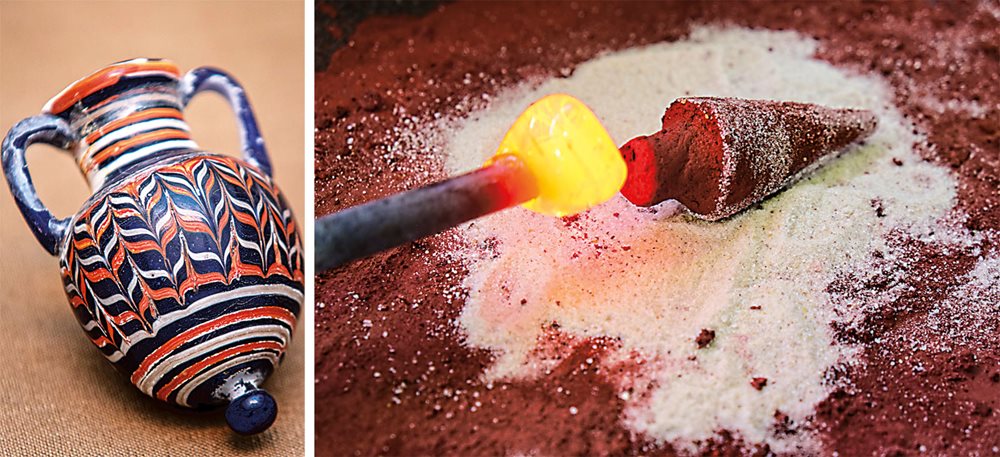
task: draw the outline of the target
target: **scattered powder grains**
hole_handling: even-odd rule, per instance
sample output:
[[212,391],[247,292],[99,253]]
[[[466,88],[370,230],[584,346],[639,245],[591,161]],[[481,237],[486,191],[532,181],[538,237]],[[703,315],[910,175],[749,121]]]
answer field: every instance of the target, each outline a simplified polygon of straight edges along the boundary
[[[640,212],[619,202],[577,218],[554,221],[512,211],[317,276],[316,348],[317,452],[322,455],[760,455],[1000,455],[1000,313],[997,309],[1000,281],[1000,135],[996,86],[1000,86],[1000,13],[995,2],[680,2],[667,6],[648,2],[538,3],[525,15],[523,3],[452,3],[421,9],[426,16],[375,17],[340,28],[345,46],[329,56],[329,68],[316,76],[316,214],[322,214],[475,167],[494,147],[507,124],[530,101],[532,84],[578,94],[606,119],[617,142],[658,130],[663,109],[677,96],[725,95],[796,100],[876,109],[882,130],[825,171],[747,213],[715,226],[687,220],[669,203]],[[693,28],[701,22],[798,32],[818,42],[788,34]],[[703,350],[694,341],[702,328],[716,331],[716,338]],[[528,222],[532,231],[509,231],[502,225]],[[495,319],[494,340],[484,339],[486,320]],[[755,376],[769,379],[760,392],[750,384]],[[491,275],[509,284],[483,288]]]
[[[766,442],[774,451],[815,450],[816,443],[808,433],[774,434],[774,413],[779,410],[793,421],[804,422],[833,388],[827,375],[836,366],[855,363],[856,348],[836,341],[829,323],[839,317],[826,294],[827,285],[844,272],[867,269],[870,253],[885,250],[885,237],[894,232],[920,236],[932,233],[954,204],[955,182],[944,168],[922,162],[911,146],[922,140],[893,106],[886,86],[880,80],[851,74],[812,57],[816,43],[793,33],[700,27],[686,40],[612,53],[578,66],[572,76],[500,94],[487,108],[449,126],[448,162],[454,172],[472,169],[488,157],[518,111],[546,93],[565,92],[584,100],[603,121],[617,143],[657,129],[657,120],[671,100],[690,94],[788,100],[870,109],[879,115],[879,128],[869,140],[799,184],[754,209],[716,224],[693,220],[669,202],[650,209],[637,208],[619,197],[568,222],[516,209],[476,221],[464,230],[471,247],[456,253],[467,262],[469,297],[460,319],[470,345],[491,349],[497,358],[487,374],[489,379],[534,379],[550,368],[551,353],[539,358],[537,345],[544,329],[557,322],[561,332],[578,337],[609,337],[621,345],[604,363],[607,371],[647,361],[614,381],[637,397],[626,406],[624,422],[634,431],[692,450],[724,429],[749,442]],[[714,329],[713,350],[695,356],[690,338],[704,328]],[[763,389],[768,382],[781,384],[781,389]],[[882,212],[872,209],[871,200],[878,199]],[[892,158],[903,158],[904,166],[893,165]]]

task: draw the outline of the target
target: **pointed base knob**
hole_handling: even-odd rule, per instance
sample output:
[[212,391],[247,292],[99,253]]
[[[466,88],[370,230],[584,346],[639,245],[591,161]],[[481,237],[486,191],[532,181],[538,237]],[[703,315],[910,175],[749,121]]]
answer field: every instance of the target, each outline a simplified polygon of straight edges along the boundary
[[227,408],[225,415],[228,424],[232,430],[241,435],[250,435],[262,432],[272,425],[277,415],[277,405],[273,397],[264,390],[252,390],[232,400]]

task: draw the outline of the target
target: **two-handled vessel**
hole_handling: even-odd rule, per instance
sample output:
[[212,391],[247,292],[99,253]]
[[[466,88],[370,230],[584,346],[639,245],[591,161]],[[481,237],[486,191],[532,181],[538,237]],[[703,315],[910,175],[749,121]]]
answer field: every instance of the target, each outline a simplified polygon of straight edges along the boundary
[[[228,404],[226,420],[237,433],[252,434],[270,427],[278,411],[273,398],[259,387],[278,365],[294,329],[303,299],[302,246],[293,214],[272,179],[270,161],[243,87],[224,72],[210,68],[196,68],[182,77],[173,62],[151,59],[138,59],[112,64],[69,86],[45,105],[42,114],[19,121],[3,140],[3,168],[12,193],[26,222],[44,248],[59,259],[63,285],[74,315],[98,350],[142,392],[164,402],[198,410]],[[72,153],[93,192],[76,215],[62,219],[55,217],[38,198],[25,162],[26,149],[34,143],[48,143]],[[208,90],[223,95],[235,111],[242,135],[243,159],[201,151],[191,137],[182,112],[193,96]]]

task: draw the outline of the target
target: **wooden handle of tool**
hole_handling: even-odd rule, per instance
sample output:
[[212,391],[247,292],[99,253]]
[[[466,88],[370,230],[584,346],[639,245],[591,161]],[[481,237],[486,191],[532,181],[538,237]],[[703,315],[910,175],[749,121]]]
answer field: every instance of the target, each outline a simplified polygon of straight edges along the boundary
[[516,157],[503,157],[478,170],[434,184],[356,206],[319,218],[315,225],[315,266],[318,273],[399,245],[437,233],[484,215],[528,201],[538,195],[533,176]]

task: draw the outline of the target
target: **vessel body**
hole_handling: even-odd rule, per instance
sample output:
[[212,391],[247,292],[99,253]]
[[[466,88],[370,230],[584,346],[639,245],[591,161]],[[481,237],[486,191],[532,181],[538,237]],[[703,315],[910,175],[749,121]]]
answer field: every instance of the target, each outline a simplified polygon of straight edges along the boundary
[[291,211],[272,180],[240,159],[187,149],[138,169],[94,194],[73,218],[59,253],[62,279],[74,315],[97,348],[143,392],[155,398],[186,407],[202,407],[227,402],[226,383],[250,382],[258,386],[276,367],[292,334],[302,301],[301,243]]
[[[226,73],[210,68],[195,69],[182,78],[174,65],[162,60],[139,59],[113,64],[73,84],[45,105],[42,114],[24,120],[9,132],[3,143],[3,169],[21,213],[43,247],[58,258],[62,282],[73,314],[97,349],[143,393],[173,405],[201,409],[249,398],[274,400],[258,388],[277,367],[292,336],[303,298],[302,244],[293,213],[271,176],[270,163],[243,89]],[[72,152],[93,191],[76,214],[64,219],[55,218],[37,198],[24,157],[28,146],[42,141]],[[183,109],[194,95],[203,91],[219,92],[232,104],[242,129],[243,158],[204,151],[197,146],[183,117]],[[271,424],[273,411],[241,423],[238,409],[229,424],[240,433],[256,433]]]

